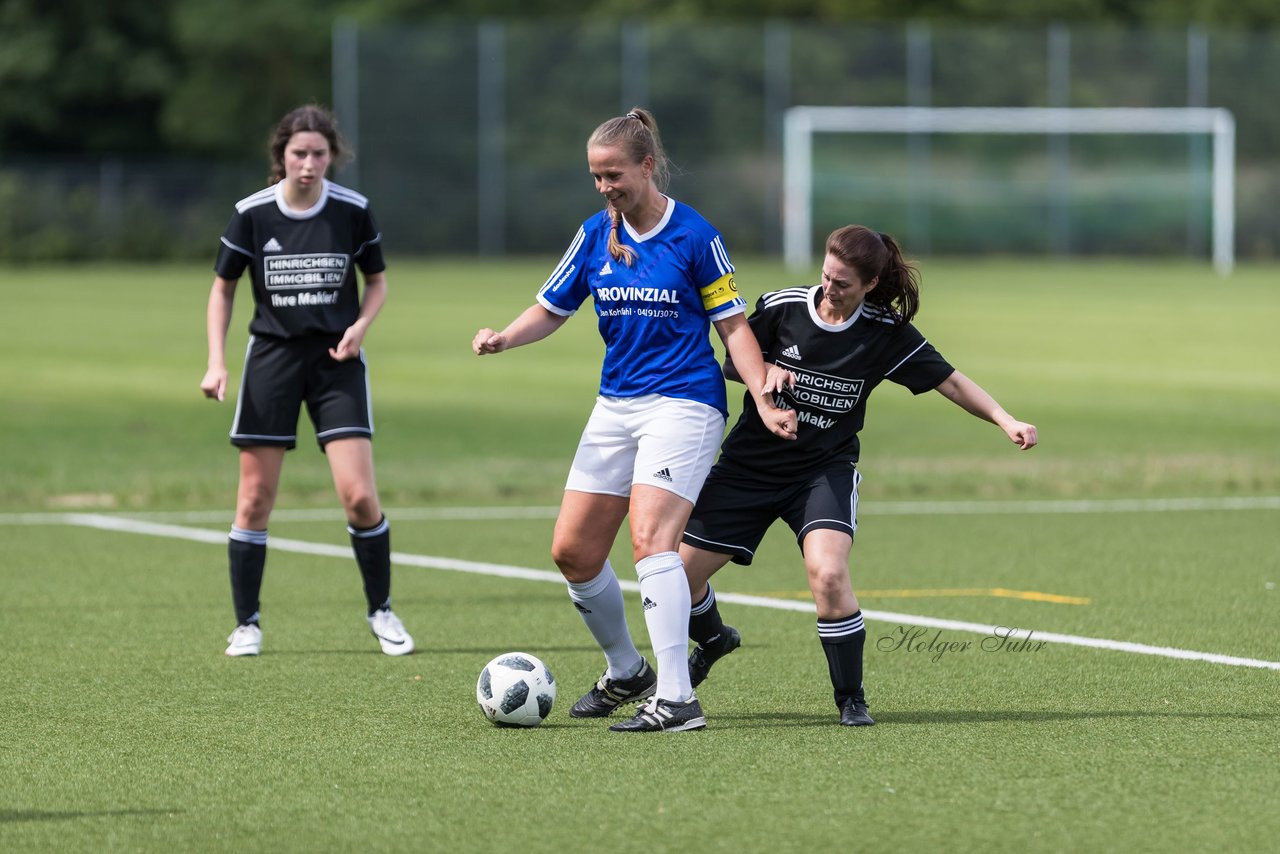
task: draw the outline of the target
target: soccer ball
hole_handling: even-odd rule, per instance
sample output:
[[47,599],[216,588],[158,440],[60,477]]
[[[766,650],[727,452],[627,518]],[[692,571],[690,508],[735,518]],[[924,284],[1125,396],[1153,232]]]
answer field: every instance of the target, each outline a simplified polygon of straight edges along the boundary
[[496,725],[530,727],[539,725],[550,712],[556,695],[556,686],[553,675],[542,661],[536,657],[522,652],[510,652],[496,657],[485,666],[478,679],[476,693],[479,706],[488,719]]

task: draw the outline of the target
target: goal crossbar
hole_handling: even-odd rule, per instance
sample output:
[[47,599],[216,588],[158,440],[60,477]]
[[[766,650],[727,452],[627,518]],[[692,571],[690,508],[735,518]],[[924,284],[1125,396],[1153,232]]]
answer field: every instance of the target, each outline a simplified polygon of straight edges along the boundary
[[1235,121],[1230,111],[1222,108],[1017,108],[831,107],[799,106],[787,109],[784,119],[784,255],[788,266],[797,271],[812,264],[812,141],[815,133],[954,133],[987,134],[1207,134],[1212,136],[1212,251],[1214,267],[1223,275],[1229,274],[1234,264],[1234,175]]

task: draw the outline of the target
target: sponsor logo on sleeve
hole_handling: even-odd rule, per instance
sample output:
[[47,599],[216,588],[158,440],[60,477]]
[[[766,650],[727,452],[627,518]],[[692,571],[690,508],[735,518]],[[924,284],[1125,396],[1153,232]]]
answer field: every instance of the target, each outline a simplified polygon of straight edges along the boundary
[[731,273],[700,289],[703,305],[708,312],[732,303],[739,298],[734,277]]

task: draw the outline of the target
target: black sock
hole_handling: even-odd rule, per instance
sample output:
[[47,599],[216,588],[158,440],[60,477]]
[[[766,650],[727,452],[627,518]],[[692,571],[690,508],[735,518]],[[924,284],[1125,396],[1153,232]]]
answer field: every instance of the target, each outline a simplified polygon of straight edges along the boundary
[[865,705],[865,698],[862,681],[863,669],[863,654],[866,636],[862,615],[860,609],[848,617],[831,620],[817,619],[817,629],[827,661],[837,707],[841,707],[846,700],[852,699]]
[[379,523],[372,528],[363,530],[348,526],[353,549],[363,580],[368,607],[368,612],[371,616],[375,611],[390,606],[390,578],[391,574],[389,524],[384,515]]
[[235,613],[238,624],[259,623],[259,599],[266,557],[267,530],[251,531],[233,527],[228,542],[229,569]]
[[701,645],[715,640],[723,632],[724,624],[718,609],[713,589],[708,585],[707,595],[699,602],[692,606],[689,621],[689,636],[692,640]]

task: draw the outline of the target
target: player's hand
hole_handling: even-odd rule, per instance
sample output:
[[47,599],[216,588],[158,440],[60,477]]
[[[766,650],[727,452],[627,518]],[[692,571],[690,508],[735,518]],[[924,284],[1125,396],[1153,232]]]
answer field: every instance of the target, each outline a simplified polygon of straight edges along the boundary
[[363,328],[356,324],[347,329],[337,346],[328,350],[329,355],[336,361],[344,361],[358,356],[361,348],[364,332]]
[[227,371],[225,367],[216,368],[212,367],[207,371],[200,384],[201,389],[205,397],[219,401],[224,401],[227,382]]
[[1038,441],[1037,429],[1034,425],[1018,421],[1015,421],[1007,425],[1003,425],[1004,430],[1011,440],[1023,450],[1029,449],[1035,446]]
[[472,343],[473,352],[477,355],[481,355],[499,353],[506,349],[507,341],[504,336],[489,328],[483,328],[476,333]]
[[767,395],[780,392],[785,388],[795,389],[796,378],[792,372],[773,364],[769,364],[762,390],[763,394]]
[[766,403],[757,408],[763,423],[772,433],[786,440],[795,440],[797,436],[797,418],[795,410],[776,407]]

